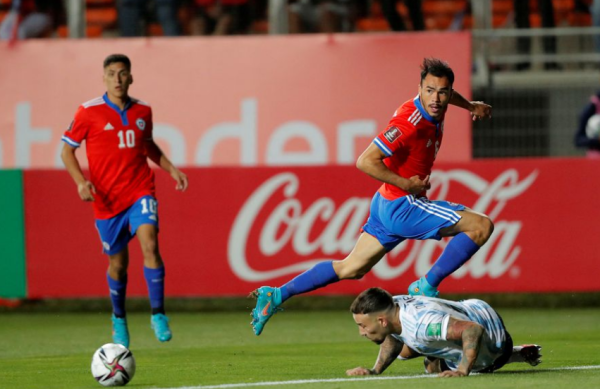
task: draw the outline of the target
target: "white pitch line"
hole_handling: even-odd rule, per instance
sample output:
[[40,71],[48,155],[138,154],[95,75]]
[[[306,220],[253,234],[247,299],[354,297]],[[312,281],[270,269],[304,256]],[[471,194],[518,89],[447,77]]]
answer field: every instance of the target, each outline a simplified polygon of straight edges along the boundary
[[[421,378],[437,378],[437,375],[425,374],[420,375],[406,376],[384,376],[348,378],[324,379],[293,380],[289,381],[275,381],[267,382],[245,383],[227,384],[199,386],[191,386],[171,388],[156,388],[159,389],[219,389],[240,388],[269,386],[290,385],[320,383],[337,383],[346,382],[369,381],[394,380],[423,379]],[[600,369],[600,365],[593,365],[589,366],[580,366],[539,369],[546,371],[577,370],[581,370]]]

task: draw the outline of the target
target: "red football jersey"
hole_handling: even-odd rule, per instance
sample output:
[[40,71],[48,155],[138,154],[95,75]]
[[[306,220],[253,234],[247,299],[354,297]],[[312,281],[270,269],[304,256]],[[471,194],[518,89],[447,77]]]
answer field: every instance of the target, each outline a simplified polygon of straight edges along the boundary
[[62,140],[74,147],[79,147],[84,140],[86,141],[86,151],[89,165],[90,179],[96,189],[95,200],[93,204],[96,219],[111,218],[132,205],[136,200],[145,195],[155,195],[154,174],[147,161],[146,142],[152,139],[152,112],[149,105],[136,99],[131,99],[122,112],[106,95],[89,101],[80,106],[70,127],[63,135]]
[[[408,179],[413,176],[417,175],[422,179],[431,174],[432,167],[443,138],[443,119],[438,121],[431,117],[423,107],[418,95],[413,99],[408,101],[398,108],[385,130],[380,133],[373,141],[387,157],[384,161],[386,165],[390,170],[404,178]],[[393,185],[385,183],[379,189],[379,193],[388,200],[393,200],[409,194],[409,193]],[[420,195],[425,196],[425,190]]]

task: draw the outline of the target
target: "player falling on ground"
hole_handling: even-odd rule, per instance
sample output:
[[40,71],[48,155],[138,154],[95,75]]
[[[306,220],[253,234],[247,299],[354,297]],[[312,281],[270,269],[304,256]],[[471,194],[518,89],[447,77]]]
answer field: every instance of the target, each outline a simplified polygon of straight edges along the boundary
[[344,260],[321,262],[279,288],[264,286],[251,293],[258,301],[252,313],[252,326],[256,335],[260,335],[265,324],[273,314],[280,310],[279,306],[291,296],[311,291],[344,279],[361,279],[388,252],[406,239],[437,239],[453,236],[443,252],[426,275],[410,285],[409,295],[438,296],[438,284],[475,254],[492,234],[493,224],[489,218],[462,205],[443,201],[432,201],[426,198],[426,192],[430,187],[430,174],[444,135],[444,119],[449,103],[470,111],[474,120],[491,116],[491,107],[481,102],[469,102],[453,89],[454,74],[451,68],[441,60],[428,58],[423,61],[417,96],[403,104],[395,113],[386,129],[380,133],[358,159],[357,168],[383,183],[371,202],[370,216],[353,250]]
[[483,300],[471,299],[459,302],[421,296],[392,296],[385,290],[378,288],[370,288],[360,294],[351,305],[351,310],[354,320],[358,326],[360,335],[380,345],[380,350],[374,367],[370,369],[359,367],[346,371],[349,376],[381,374],[396,359],[404,360],[424,356],[425,371],[429,373],[437,373],[443,377],[466,376],[473,372],[494,372],[508,363],[524,362],[536,367],[541,362],[540,345],[526,345],[513,347],[513,341],[498,313]]
[[[149,105],[128,95],[129,86],[133,83],[130,59],[123,54],[114,54],[105,58],[103,80],[107,89],[104,95],[82,104],[79,108],[71,125],[62,138],[64,144],[61,157],[76,185],[81,200],[93,202],[96,224],[105,254],[109,257],[107,278],[113,309],[112,321],[113,333],[113,342],[129,347],[130,340],[126,317],[125,304],[129,258],[128,243],[136,234],[140,243],[144,259],[144,275],[148,288],[152,311],[151,326],[160,342],[170,341],[172,335],[164,309],[164,286],[165,270],[158,246],[158,217],[155,193],[154,173],[148,164],[147,157],[170,174],[176,182],[176,189],[183,191],[189,186],[187,176],[175,167],[153,141],[152,109]],[[89,181],[83,174],[75,152],[85,139],[89,166]]]

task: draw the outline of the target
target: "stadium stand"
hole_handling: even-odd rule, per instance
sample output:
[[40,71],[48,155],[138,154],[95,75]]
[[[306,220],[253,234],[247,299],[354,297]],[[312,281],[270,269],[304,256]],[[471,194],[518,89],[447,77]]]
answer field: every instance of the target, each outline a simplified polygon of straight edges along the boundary
[[[469,30],[475,28],[469,0],[423,0],[422,5],[426,30],[438,30],[459,29]],[[86,34],[88,38],[113,37],[118,35],[118,14],[115,0],[85,0]],[[587,27],[592,25],[591,16],[589,10],[592,0],[553,0],[556,23],[557,27]],[[391,31],[383,15],[380,0],[359,0],[359,16],[356,22],[356,32],[380,32]],[[513,0],[491,0],[493,28],[513,27]],[[266,13],[268,0],[250,0],[253,18],[250,33],[257,34],[267,33],[269,29]],[[190,25],[195,16],[196,8],[194,0],[182,0],[180,3],[179,16],[184,35],[191,35]],[[537,6],[537,0],[529,0],[531,6],[530,23],[532,28],[541,27],[541,21]],[[146,27],[146,36],[161,36],[163,31],[157,22],[151,20]],[[402,1],[398,1],[396,6],[405,23],[410,26],[407,8]],[[0,0],[0,21],[4,18],[10,9],[12,0]],[[63,38],[69,37],[67,25],[60,25],[54,35]]]

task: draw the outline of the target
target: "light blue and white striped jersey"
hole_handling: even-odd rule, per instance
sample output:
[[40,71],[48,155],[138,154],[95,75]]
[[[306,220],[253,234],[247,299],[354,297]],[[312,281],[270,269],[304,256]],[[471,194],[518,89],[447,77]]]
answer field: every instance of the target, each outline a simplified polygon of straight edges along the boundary
[[393,336],[421,354],[438,358],[445,360],[449,368],[455,371],[462,358],[462,341],[446,341],[448,325],[450,317],[460,320],[471,321],[482,325],[485,330],[482,340],[478,357],[471,371],[479,371],[493,365],[494,361],[503,354],[505,342],[507,337],[506,331],[498,314],[485,301],[473,299],[457,302],[442,299],[419,296],[398,295],[394,297],[394,301],[400,305],[399,315],[402,328],[402,334]]

